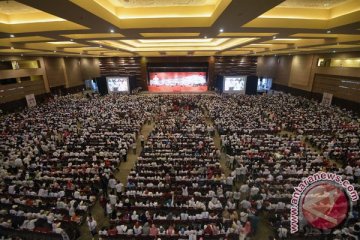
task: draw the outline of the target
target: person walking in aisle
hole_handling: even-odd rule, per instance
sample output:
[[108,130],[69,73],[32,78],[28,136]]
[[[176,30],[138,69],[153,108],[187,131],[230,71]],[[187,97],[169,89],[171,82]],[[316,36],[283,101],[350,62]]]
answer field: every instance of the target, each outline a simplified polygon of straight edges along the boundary
[[145,139],[143,134],[140,135],[141,147],[144,148],[144,145]]
[[92,235],[92,239],[94,239],[94,237],[97,233],[96,227],[97,229],[97,224],[96,220],[93,219],[92,216],[89,216],[88,221],[87,223],[90,231]]

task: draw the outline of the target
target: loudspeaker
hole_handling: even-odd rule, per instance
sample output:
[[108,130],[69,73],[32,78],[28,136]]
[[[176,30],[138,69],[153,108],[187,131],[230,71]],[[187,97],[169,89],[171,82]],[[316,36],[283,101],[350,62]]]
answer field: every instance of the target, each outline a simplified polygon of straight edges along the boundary
[[245,94],[250,95],[256,95],[257,93],[257,88],[258,76],[247,76],[246,87]]
[[102,96],[108,94],[108,89],[107,84],[106,77],[99,77],[95,79],[97,83],[99,94]]

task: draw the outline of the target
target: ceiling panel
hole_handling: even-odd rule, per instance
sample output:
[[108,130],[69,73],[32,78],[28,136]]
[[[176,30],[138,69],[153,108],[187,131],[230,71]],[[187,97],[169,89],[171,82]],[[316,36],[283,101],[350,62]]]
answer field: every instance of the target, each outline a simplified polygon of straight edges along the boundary
[[0,49],[3,54],[19,53],[34,54],[48,53],[50,55],[79,54],[88,54],[96,56],[162,56],[162,54],[174,56],[179,55],[184,56],[189,54],[194,56],[263,54],[286,54],[315,52],[347,51],[354,51],[360,43],[360,0],[253,0],[249,1],[229,0],[71,0],[42,1],[36,0],[0,1]]

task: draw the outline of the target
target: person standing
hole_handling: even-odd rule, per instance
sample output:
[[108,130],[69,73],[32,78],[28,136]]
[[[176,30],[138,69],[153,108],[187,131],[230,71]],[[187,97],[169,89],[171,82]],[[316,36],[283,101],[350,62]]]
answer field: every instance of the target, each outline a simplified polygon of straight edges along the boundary
[[94,237],[97,233],[96,227],[97,229],[97,222],[91,217],[93,216],[89,216],[87,224],[88,224],[88,226],[93,238],[91,239],[94,239]]
[[126,162],[127,160],[127,150],[124,148],[123,147],[120,151],[122,156],[123,161]]
[[144,148],[144,145],[145,139],[143,134],[140,135],[141,147]]

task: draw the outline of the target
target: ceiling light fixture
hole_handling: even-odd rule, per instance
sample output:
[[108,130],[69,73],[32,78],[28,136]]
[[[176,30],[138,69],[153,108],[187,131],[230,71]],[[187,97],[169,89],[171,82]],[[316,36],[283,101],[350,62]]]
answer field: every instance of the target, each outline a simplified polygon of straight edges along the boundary
[[204,36],[205,39],[207,39],[207,36]]
[[16,36],[12,34],[11,33],[10,37],[13,38]]
[[73,39],[70,39],[71,42],[73,42]]
[[22,53],[21,56],[24,56]]
[[55,53],[56,53],[56,50],[52,51]]
[[224,29],[222,28],[220,28],[219,32],[224,32]]
[[274,38],[275,40],[280,41],[297,41],[301,39],[296,38]]
[[102,48],[102,45],[99,45],[100,48]]
[[114,29],[110,29],[110,32],[113,33],[114,33]]
[[14,47],[9,48],[12,49],[14,49]]
[[273,39],[276,39],[276,36],[273,36]]
[[330,34],[331,32],[331,30],[327,30],[326,34],[327,33]]
[[331,52],[336,53],[336,51],[334,50]]

